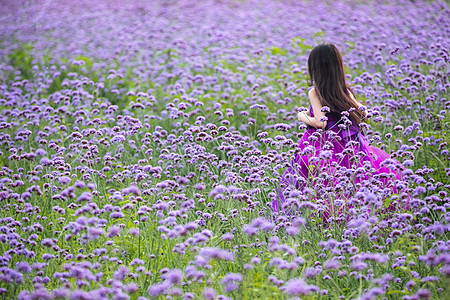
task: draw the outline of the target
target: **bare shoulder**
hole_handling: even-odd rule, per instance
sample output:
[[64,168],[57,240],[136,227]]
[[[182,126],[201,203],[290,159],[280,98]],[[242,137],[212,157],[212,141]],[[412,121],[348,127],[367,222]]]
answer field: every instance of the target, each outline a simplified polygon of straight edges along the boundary
[[309,90],[308,95],[309,97],[314,96],[312,97],[317,96],[317,94],[315,88],[316,87],[313,87]]
[[309,90],[308,94],[310,101],[312,104],[316,103],[320,103],[320,101],[316,91],[314,87],[313,88]]

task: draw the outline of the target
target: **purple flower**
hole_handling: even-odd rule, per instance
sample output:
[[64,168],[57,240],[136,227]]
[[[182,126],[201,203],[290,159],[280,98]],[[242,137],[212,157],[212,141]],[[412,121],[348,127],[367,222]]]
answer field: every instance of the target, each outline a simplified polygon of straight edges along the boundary
[[131,294],[135,293],[139,290],[139,286],[135,283],[131,282],[133,283],[130,283],[124,286],[123,288],[126,293]]
[[42,300],[53,299],[53,297],[51,293],[44,288],[40,288],[36,290],[30,295],[30,299],[38,299]]
[[42,240],[41,245],[47,247],[52,247],[54,244],[53,240],[49,238],[46,238]]
[[426,289],[419,289],[416,293],[416,294],[419,298],[420,299],[430,299],[432,294],[431,294],[430,290]]
[[308,267],[304,269],[303,274],[306,278],[311,278],[315,276],[321,272],[321,271],[322,270],[318,269],[312,267]]
[[226,233],[222,235],[222,239],[225,241],[229,241],[233,239],[234,237],[234,235],[230,233]]
[[140,196],[141,194],[141,192],[139,188],[135,185],[131,185],[131,186],[122,190],[122,194],[125,196],[129,194],[133,194],[137,196]]
[[14,270],[10,269],[6,267],[2,267],[4,268],[0,269],[1,273],[0,274],[0,278],[3,282],[12,284],[10,283],[22,284],[23,282],[23,276],[21,273]]
[[120,266],[114,273],[113,275],[114,279],[121,280],[121,281],[125,279],[128,272],[129,272],[127,267],[125,266]]
[[84,182],[79,180],[77,180],[74,184],[75,187],[81,189],[85,187],[86,186]]
[[71,299],[78,300],[93,299],[96,297],[90,292],[89,292],[81,290],[74,290],[71,295],[70,298]]
[[414,284],[416,284],[414,280],[409,280],[405,285],[406,289],[411,290],[412,287],[416,285]]
[[127,140],[126,139],[123,135],[115,135],[111,140],[111,142],[112,144],[117,143],[123,143]]
[[67,176],[63,176],[59,178],[58,177],[58,181],[63,185],[69,184],[68,183],[72,180]]
[[113,211],[110,215],[110,218],[114,219],[123,218],[125,216],[122,212],[116,211],[114,213]]
[[88,239],[93,240],[95,240],[99,238],[103,235],[104,235],[104,231],[103,228],[91,227],[89,227],[88,230]]
[[31,300],[31,298],[29,293],[30,292],[26,290],[22,290],[18,295],[17,299],[20,300]]
[[32,271],[32,269],[28,262],[18,262],[16,265],[17,272],[18,271],[22,273],[28,273]]
[[88,202],[92,200],[93,196],[90,192],[84,192],[78,197],[77,202],[79,202],[88,201]]
[[198,190],[204,190],[205,188],[205,184],[203,183],[198,183],[196,184],[192,187]]
[[251,262],[253,264],[259,264],[261,261],[262,260],[258,257],[252,257]]
[[256,235],[258,232],[258,228],[256,228],[250,225],[246,224],[244,224],[243,229],[246,234],[250,236]]
[[129,229],[129,233],[134,236],[139,236],[140,232],[141,231],[137,228],[135,228],[133,227]]
[[282,290],[284,290],[286,294],[291,295],[306,295],[310,293],[310,290],[308,286],[302,279],[298,278],[296,278],[289,280],[282,288]]
[[324,264],[324,268],[329,269],[338,269],[341,265],[339,261],[335,259],[333,259],[326,261]]
[[219,259],[230,261],[234,261],[234,254],[225,250],[223,250],[219,248],[210,247],[206,247],[201,249],[200,248],[199,255],[202,256],[210,258]]
[[43,149],[40,148],[35,151],[36,156],[43,156],[47,155],[47,152]]
[[95,255],[100,256],[107,253],[107,249],[105,248],[96,248],[98,249],[94,249],[93,252]]
[[107,232],[107,237],[112,238],[119,235],[120,231],[121,231],[120,227],[116,226],[111,226],[109,229],[108,234]]
[[355,261],[351,264],[351,268],[354,270],[360,271],[366,268],[367,268],[367,264],[361,261],[357,260]]
[[181,270],[177,269],[172,269],[174,270],[169,271],[161,276],[164,279],[168,281],[172,284],[181,284],[182,276],[183,278],[183,273]]
[[[238,281],[242,281],[243,280],[243,276],[241,274],[235,273],[227,273],[229,274],[225,275],[221,282],[222,282],[223,285],[226,286],[230,283],[234,283]],[[237,289],[237,286],[236,287]]]
[[34,263],[33,263],[32,267],[33,269],[38,271],[43,269],[43,268],[49,264],[45,263],[36,262]]
[[70,294],[70,290],[66,288],[59,288],[54,290],[53,291],[53,296],[56,298],[64,298],[62,299],[68,298],[69,294]]
[[170,282],[166,281],[163,281],[163,282],[149,286],[148,293],[153,297],[157,297],[168,292],[168,290],[171,286]]
[[437,276],[427,276],[423,278],[422,277],[422,282],[438,281],[441,279]]
[[215,197],[220,194],[223,194],[227,192],[227,188],[223,185],[219,185],[214,188],[214,189],[210,191],[209,196],[211,197]]
[[216,292],[213,288],[207,287],[205,288],[204,288],[202,292],[203,292],[203,297],[206,299],[210,300],[214,300],[216,297]]
[[42,259],[45,261],[51,260],[51,259],[55,258],[55,255],[49,253],[45,253],[42,255]]

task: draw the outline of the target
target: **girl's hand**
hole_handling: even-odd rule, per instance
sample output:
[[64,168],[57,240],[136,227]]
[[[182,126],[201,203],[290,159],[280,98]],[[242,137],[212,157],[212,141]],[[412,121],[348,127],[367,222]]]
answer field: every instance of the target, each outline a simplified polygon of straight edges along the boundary
[[318,120],[314,117],[312,117],[304,111],[302,111],[297,114],[298,121],[303,122],[308,125],[316,128],[320,128],[324,129],[326,126],[327,125],[326,120]]
[[300,111],[297,115],[298,120],[302,122],[306,123],[306,116],[304,111]]

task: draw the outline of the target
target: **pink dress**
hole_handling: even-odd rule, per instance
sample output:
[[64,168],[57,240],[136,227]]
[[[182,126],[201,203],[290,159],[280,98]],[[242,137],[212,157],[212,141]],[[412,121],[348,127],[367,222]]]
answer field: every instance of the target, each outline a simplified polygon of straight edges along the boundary
[[[292,209],[296,206],[301,206],[301,201],[310,201],[325,204],[325,209],[321,208],[324,220],[331,216],[338,217],[344,210],[352,207],[352,198],[356,191],[371,192],[363,187],[370,186],[372,191],[379,188],[377,192],[383,190],[387,195],[398,192],[394,182],[401,178],[401,171],[404,167],[397,161],[390,158],[388,154],[379,148],[369,145],[364,134],[357,123],[339,113],[331,112],[326,114],[327,124],[325,130],[317,129],[309,126],[298,144],[299,150],[295,155],[283,175],[277,190],[277,199],[272,201],[272,209],[277,212],[281,209]],[[310,116],[314,117],[312,106],[310,106]]]

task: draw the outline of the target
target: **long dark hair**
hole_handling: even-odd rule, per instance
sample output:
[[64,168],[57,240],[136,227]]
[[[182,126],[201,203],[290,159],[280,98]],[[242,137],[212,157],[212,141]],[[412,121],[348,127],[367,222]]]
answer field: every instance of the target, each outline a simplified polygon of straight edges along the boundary
[[308,71],[310,75],[311,85],[315,84],[316,89],[315,89],[322,106],[328,106],[332,112],[340,113],[344,111],[349,111],[349,109],[354,108],[354,110],[348,113],[352,119],[359,124],[364,117],[364,113],[358,109],[358,105],[349,94],[348,91],[356,98],[351,88],[346,82],[344,67],[342,56],[337,48],[332,44],[322,44],[315,47],[311,52],[308,59]]

